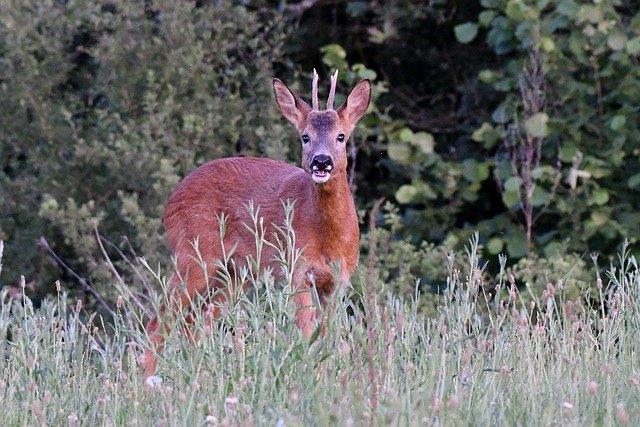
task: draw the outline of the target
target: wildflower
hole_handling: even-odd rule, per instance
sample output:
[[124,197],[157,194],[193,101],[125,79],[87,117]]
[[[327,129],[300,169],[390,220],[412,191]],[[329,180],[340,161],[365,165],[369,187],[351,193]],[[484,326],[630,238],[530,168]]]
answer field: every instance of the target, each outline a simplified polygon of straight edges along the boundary
[[447,403],[447,408],[453,410],[457,409],[458,405],[459,405],[459,401],[458,397],[454,395],[450,397]]
[[162,384],[162,378],[156,375],[153,375],[148,377],[145,381],[146,385],[151,389],[158,387]]
[[603,369],[605,375],[610,376],[613,372],[614,369],[613,366],[609,363],[608,362],[604,364]]
[[586,386],[587,392],[590,396],[596,396],[598,391],[598,385],[596,382],[592,381],[591,381],[587,383],[587,388]]
[[79,419],[77,414],[74,412],[68,416],[68,421],[69,427],[76,427],[78,424]]
[[624,402],[619,402],[616,406],[616,416],[621,425],[625,425],[627,424],[629,419],[628,414],[626,410],[626,406]]

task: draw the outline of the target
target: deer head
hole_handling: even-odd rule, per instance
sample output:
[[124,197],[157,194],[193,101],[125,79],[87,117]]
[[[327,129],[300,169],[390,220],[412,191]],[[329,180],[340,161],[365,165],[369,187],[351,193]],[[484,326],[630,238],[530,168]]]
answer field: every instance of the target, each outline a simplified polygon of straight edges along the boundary
[[357,122],[365,113],[369,104],[371,95],[371,82],[367,79],[360,81],[349,94],[344,104],[334,111],[333,106],[338,74],[337,70],[331,78],[331,83],[326,110],[319,110],[317,92],[318,76],[314,68],[312,91],[312,103],[311,107],[278,79],[273,79],[273,84],[277,103],[284,117],[296,126],[301,140],[302,148],[302,168],[309,173],[314,182],[318,184],[323,184],[329,181],[333,175],[346,174],[347,164],[346,144]]

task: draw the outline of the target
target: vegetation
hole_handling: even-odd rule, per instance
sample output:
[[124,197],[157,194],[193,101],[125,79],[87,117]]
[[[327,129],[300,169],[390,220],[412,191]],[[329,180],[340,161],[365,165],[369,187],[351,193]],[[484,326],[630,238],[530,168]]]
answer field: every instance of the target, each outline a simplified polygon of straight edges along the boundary
[[[543,294],[532,294],[528,303],[504,270],[499,276],[499,288],[492,297],[485,294],[475,239],[470,241],[463,271],[449,265],[448,290],[442,294],[436,315],[427,320],[419,314],[416,301],[403,301],[373,288],[340,290],[335,311],[326,313],[327,335],[314,334],[307,342],[294,324],[295,308],[290,297],[291,283],[273,283],[273,276],[248,274],[256,297],[241,296],[226,308],[221,321],[211,324],[206,311],[197,310],[193,325],[180,320],[173,327],[201,335],[198,345],[173,333],[160,357],[161,382],[148,389],[135,362],[147,341],[140,331],[141,313],[131,302],[128,288],[118,290],[119,305],[112,323],[88,314],[80,301],[68,305],[65,293],[44,301],[37,310],[29,299],[10,300],[5,289],[0,298],[0,350],[0,390],[5,423],[12,425],[54,424],[83,425],[105,424],[234,425],[418,425],[431,424],[552,425],[635,425],[640,419],[640,375],[636,358],[640,344],[635,334],[640,326],[640,269],[625,247],[617,265],[611,269],[600,291],[608,300],[607,309],[593,309],[568,296],[561,285],[549,285]],[[164,279],[159,279],[164,291],[160,298],[167,298]]]
[[[640,418],[637,330],[640,326],[640,287],[637,263],[640,222],[640,140],[638,118],[640,99],[640,13],[631,0],[483,0],[463,3],[444,0],[346,1],[322,0],[289,1],[53,0],[34,2],[0,1],[0,262],[0,349],[0,393],[7,424],[179,423],[244,424],[530,424],[636,424]],[[135,362],[147,341],[141,326],[165,293],[172,262],[164,240],[161,219],[167,197],[180,179],[205,161],[224,156],[253,155],[298,162],[299,142],[275,106],[270,80],[278,75],[298,93],[307,93],[314,66],[323,77],[340,68],[337,102],[362,77],[373,80],[373,104],[349,142],[350,172],[363,230],[360,270],[337,298],[337,310],[328,314],[328,333],[305,342],[293,325],[289,286],[266,275],[253,275],[253,295],[241,297],[214,326],[199,317],[192,328],[204,338],[196,345],[173,334],[161,356],[161,385],[148,393]]]

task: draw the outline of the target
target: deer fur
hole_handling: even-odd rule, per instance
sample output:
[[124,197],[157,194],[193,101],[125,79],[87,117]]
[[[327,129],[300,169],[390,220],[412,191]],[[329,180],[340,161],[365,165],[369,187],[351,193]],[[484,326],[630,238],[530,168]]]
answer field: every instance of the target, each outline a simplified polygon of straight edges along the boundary
[[[168,200],[164,220],[167,237],[176,257],[177,269],[169,286],[174,307],[161,307],[161,313],[170,308],[179,312],[188,308],[198,295],[208,296],[217,303],[223,303],[232,290],[220,289],[222,281],[216,280],[213,260],[223,258],[222,243],[227,250],[237,244],[233,257],[237,265],[244,265],[247,256],[256,254],[255,239],[244,224],[253,224],[247,206],[249,200],[257,207],[267,229],[265,237],[270,240],[275,226],[284,223],[283,200],[294,202],[293,228],[297,247],[303,249],[304,261],[294,273],[294,282],[299,290],[293,295],[296,306],[296,323],[306,338],[313,333],[316,314],[312,298],[312,285],[316,289],[320,302],[326,305],[336,286],[331,265],[335,263],[340,267],[339,281],[346,284],[357,265],[359,238],[359,225],[353,198],[348,184],[346,144],[358,121],[365,113],[370,102],[371,82],[362,79],[354,88],[341,108],[333,109],[337,72],[332,78],[326,110],[319,110],[317,99],[317,75],[314,70],[312,108],[278,79],[273,80],[276,101],[282,113],[297,129],[302,143],[301,167],[270,159],[247,157],[237,157],[214,160],[202,165],[180,182]],[[148,321],[147,332],[152,345],[142,357],[140,362],[147,378],[155,373],[157,362],[155,353],[161,349],[168,328],[157,316]],[[273,259],[276,250],[265,244],[262,268],[271,265],[277,275],[279,268]],[[223,213],[226,217],[226,231],[224,242],[220,241],[218,219]],[[193,244],[196,240],[202,259],[208,265],[207,278],[197,258]]]

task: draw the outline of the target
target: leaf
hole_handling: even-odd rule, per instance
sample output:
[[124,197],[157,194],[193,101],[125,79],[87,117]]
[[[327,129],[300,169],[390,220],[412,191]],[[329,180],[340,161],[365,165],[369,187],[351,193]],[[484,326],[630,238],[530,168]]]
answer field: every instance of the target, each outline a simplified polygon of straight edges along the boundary
[[568,143],[561,146],[559,154],[560,159],[565,162],[570,162],[577,153],[578,151],[577,147],[574,144]]
[[514,230],[507,236],[506,241],[507,248],[510,258],[521,258],[527,254],[526,240],[524,232]]
[[541,187],[537,185],[534,189],[532,197],[532,202],[533,206],[537,206],[536,207],[544,205],[548,200],[550,196],[550,193],[545,190]]
[[408,204],[414,201],[419,195],[419,191],[415,186],[411,185],[403,185],[395,192],[395,197],[398,202],[402,204]]
[[596,226],[601,226],[607,223],[609,219],[610,215],[608,210],[600,208],[600,209],[593,211],[591,215],[591,219]]
[[353,17],[357,17],[361,16],[365,14],[369,8],[368,2],[364,1],[351,1],[347,3],[346,10],[347,14]]
[[616,30],[610,33],[608,38],[607,43],[611,49],[615,51],[619,51],[625,48],[628,38],[622,31]]
[[611,130],[617,131],[624,127],[626,123],[626,116],[619,114],[612,118],[610,125]]
[[499,77],[497,73],[492,70],[488,69],[484,69],[478,73],[478,77],[480,81],[484,83],[489,84],[493,82]]
[[412,144],[418,147],[423,153],[428,154],[433,153],[434,149],[434,138],[432,134],[425,132],[418,132],[413,135]]
[[640,55],[640,36],[631,39],[627,41],[626,46],[626,50],[629,55],[636,56]]
[[528,16],[528,8],[523,4],[522,0],[510,0],[507,4],[505,11],[505,14],[511,19],[515,21],[521,21],[525,20]]
[[503,249],[504,245],[504,241],[502,238],[494,237],[488,241],[487,245],[487,249],[491,254],[496,255],[500,253]]
[[465,22],[467,23],[460,24],[454,27],[454,32],[456,37],[458,41],[464,44],[471,42],[476,36],[478,32],[478,25],[472,22]]
[[605,205],[609,200],[609,194],[607,190],[602,188],[595,190],[593,194],[592,195],[592,201],[597,205]]
[[547,36],[543,36],[540,40],[540,47],[546,52],[550,52],[554,51],[556,46],[555,43],[552,38]]
[[472,140],[476,141],[477,142],[483,142],[484,140],[485,135],[488,131],[493,130],[493,126],[486,122],[484,122],[481,126],[481,127],[475,130],[472,134]]
[[505,205],[509,208],[512,208],[516,206],[520,201],[520,199],[519,192],[507,191],[506,190],[503,194],[503,201]]
[[548,115],[543,112],[538,112],[528,118],[525,122],[525,126],[527,133],[534,137],[541,138],[545,137],[548,132],[547,123],[549,119]]
[[492,10],[485,10],[479,14],[478,19],[479,23],[484,27],[489,27],[494,18],[496,14],[496,12]]
[[337,44],[330,44],[322,47],[320,50],[323,54],[322,61],[331,68],[343,69],[349,67],[345,60],[346,56],[346,51],[341,45]]
[[505,181],[504,186],[505,190],[509,192],[515,192],[517,193],[520,189],[521,184],[522,186],[523,180],[519,177],[514,176],[512,177],[511,177]]
[[629,188],[634,189],[640,185],[640,173],[639,173],[632,176],[627,180],[627,184]]
[[409,142],[411,142],[413,138],[414,134],[412,130],[406,127],[401,129],[398,133],[398,139],[402,141]]
[[396,162],[406,164],[411,162],[412,158],[412,149],[408,144],[400,142],[391,142],[387,147],[387,152],[390,158]]
[[492,120],[496,123],[502,124],[506,123],[509,119],[508,114],[506,108],[501,106],[496,109],[492,114]]

